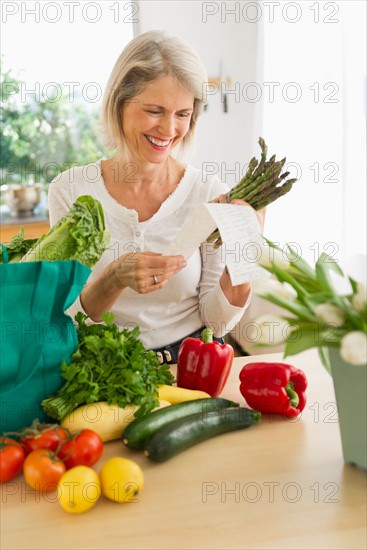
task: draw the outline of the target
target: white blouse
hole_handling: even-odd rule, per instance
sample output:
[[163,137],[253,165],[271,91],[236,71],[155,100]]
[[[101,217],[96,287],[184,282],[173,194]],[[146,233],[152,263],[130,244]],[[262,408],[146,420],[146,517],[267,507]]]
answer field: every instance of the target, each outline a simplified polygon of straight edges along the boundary
[[[187,266],[174,276],[162,289],[143,295],[129,288],[124,290],[112,309],[115,321],[121,327],[140,327],[142,341],[147,349],[162,347],[181,339],[204,325],[213,329],[214,337],[221,337],[231,330],[240,320],[250,301],[250,295],[244,307],[233,306],[229,303],[220,286],[219,280],[225,265],[221,249],[214,250],[212,245],[204,242],[187,262]],[[101,161],[79,167],[74,167],[57,176],[49,186],[48,205],[51,225],[68,212],[77,198],[82,195],[90,195],[99,200],[104,210],[106,226],[111,234],[110,245],[94,267],[88,282],[102,273],[106,266],[120,256],[132,251],[162,251],[174,238],[188,216],[200,202],[208,202],[228,191],[227,186],[216,177],[207,175],[189,164],[176,190],[162,204],[159,210],[148,220],[139,223],[137,212],[121,205],[107,192],[101,173]],[[73,318],[78,311],[83,311],[79,297],[67,312]]]

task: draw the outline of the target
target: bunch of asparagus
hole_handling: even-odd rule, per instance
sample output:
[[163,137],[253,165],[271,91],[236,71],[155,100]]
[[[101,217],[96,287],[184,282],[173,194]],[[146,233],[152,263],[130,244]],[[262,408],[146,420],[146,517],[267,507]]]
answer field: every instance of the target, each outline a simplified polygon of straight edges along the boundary
[[[276,200],[290,191],[297,178],[285,179],[289,176],[289,172],[280,173],[286,161],[286,157],[277,162],[275,154],[267,161],[267,147],[264,139],[260,137],[258,142],[261,149],[261,157],[259,161],[254,157],[250,160],[246,174],[232,189],[228,194],[229,202],[234,199],[242,199],[251,205],[255,210],[259,210]],[[218,228],[208,237],[207,242],[214,242],[214,248],[218,248],[222,243]]]

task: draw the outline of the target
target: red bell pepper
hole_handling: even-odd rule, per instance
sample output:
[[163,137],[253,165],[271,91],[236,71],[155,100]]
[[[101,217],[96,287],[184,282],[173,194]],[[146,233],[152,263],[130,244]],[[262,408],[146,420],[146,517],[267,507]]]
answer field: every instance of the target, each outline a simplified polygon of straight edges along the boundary
[[183,388],[203,391],[214,397],[218,396],[224,387],[229,375],[233,361],[234,353],[232,346],[213,341],[213,331],[207,328],[202,331],[201,338],[197,338],[189,337],[184,339],[179,349],[177,361],[177,386]]
[[240,391],[249,406],[254,409],[266,414],[272,413],[282,415],[288,417],[295,417],[299,415],[306,405],[306,396],[305,391],[307,387],[307,380],[303,371],[291,365],[283,363],[257,362],[245,365],[240,372]]

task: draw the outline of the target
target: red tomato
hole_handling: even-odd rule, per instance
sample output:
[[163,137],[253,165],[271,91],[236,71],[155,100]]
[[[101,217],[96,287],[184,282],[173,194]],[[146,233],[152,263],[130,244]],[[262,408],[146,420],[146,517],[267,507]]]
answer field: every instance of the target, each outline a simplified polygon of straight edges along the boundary
[[61,448],[58,454],[58,457],[63,460],[67,469],[80,465],[91,466],[97,462],[102,455],[104,446],[102,440],[98,434],[92,430],[84,429],[69,440],[62,444]]
[[6,482],[12,479],[18,475],[22,469],[25,458],[25,453],[23,447],[16,441],[10,438],[0,437],[0,483]]
[[65,464],[52,452],[48,449],[37,449],[29,454],[24,461],[23,470],[24,477],[29,486],[36,490],[45,491],[55,490],[60,479],[66,470]]
[[26,454],[38,449],[49,449],[52,451],[56,451],[59,445],[69,437],[68,431],[55,425],[45,424],[38,424],[37,426],[28,428],[23,431],[24,435],[21,436],[20,441],[24,447]]

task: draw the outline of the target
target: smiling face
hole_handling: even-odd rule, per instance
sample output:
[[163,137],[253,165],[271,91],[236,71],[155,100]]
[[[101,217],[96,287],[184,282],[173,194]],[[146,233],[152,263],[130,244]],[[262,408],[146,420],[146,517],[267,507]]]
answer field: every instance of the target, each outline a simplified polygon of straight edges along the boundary
[[167,159],[171,152],[182,140],[189,130],[194,102],[194,94],[181,86],[174,77],[168,75],[159,78],[146,85],[143,91],[124,104],[122,115],[123,130],[126,143],[133,158],[140,163],[153,164],[161,164]]

